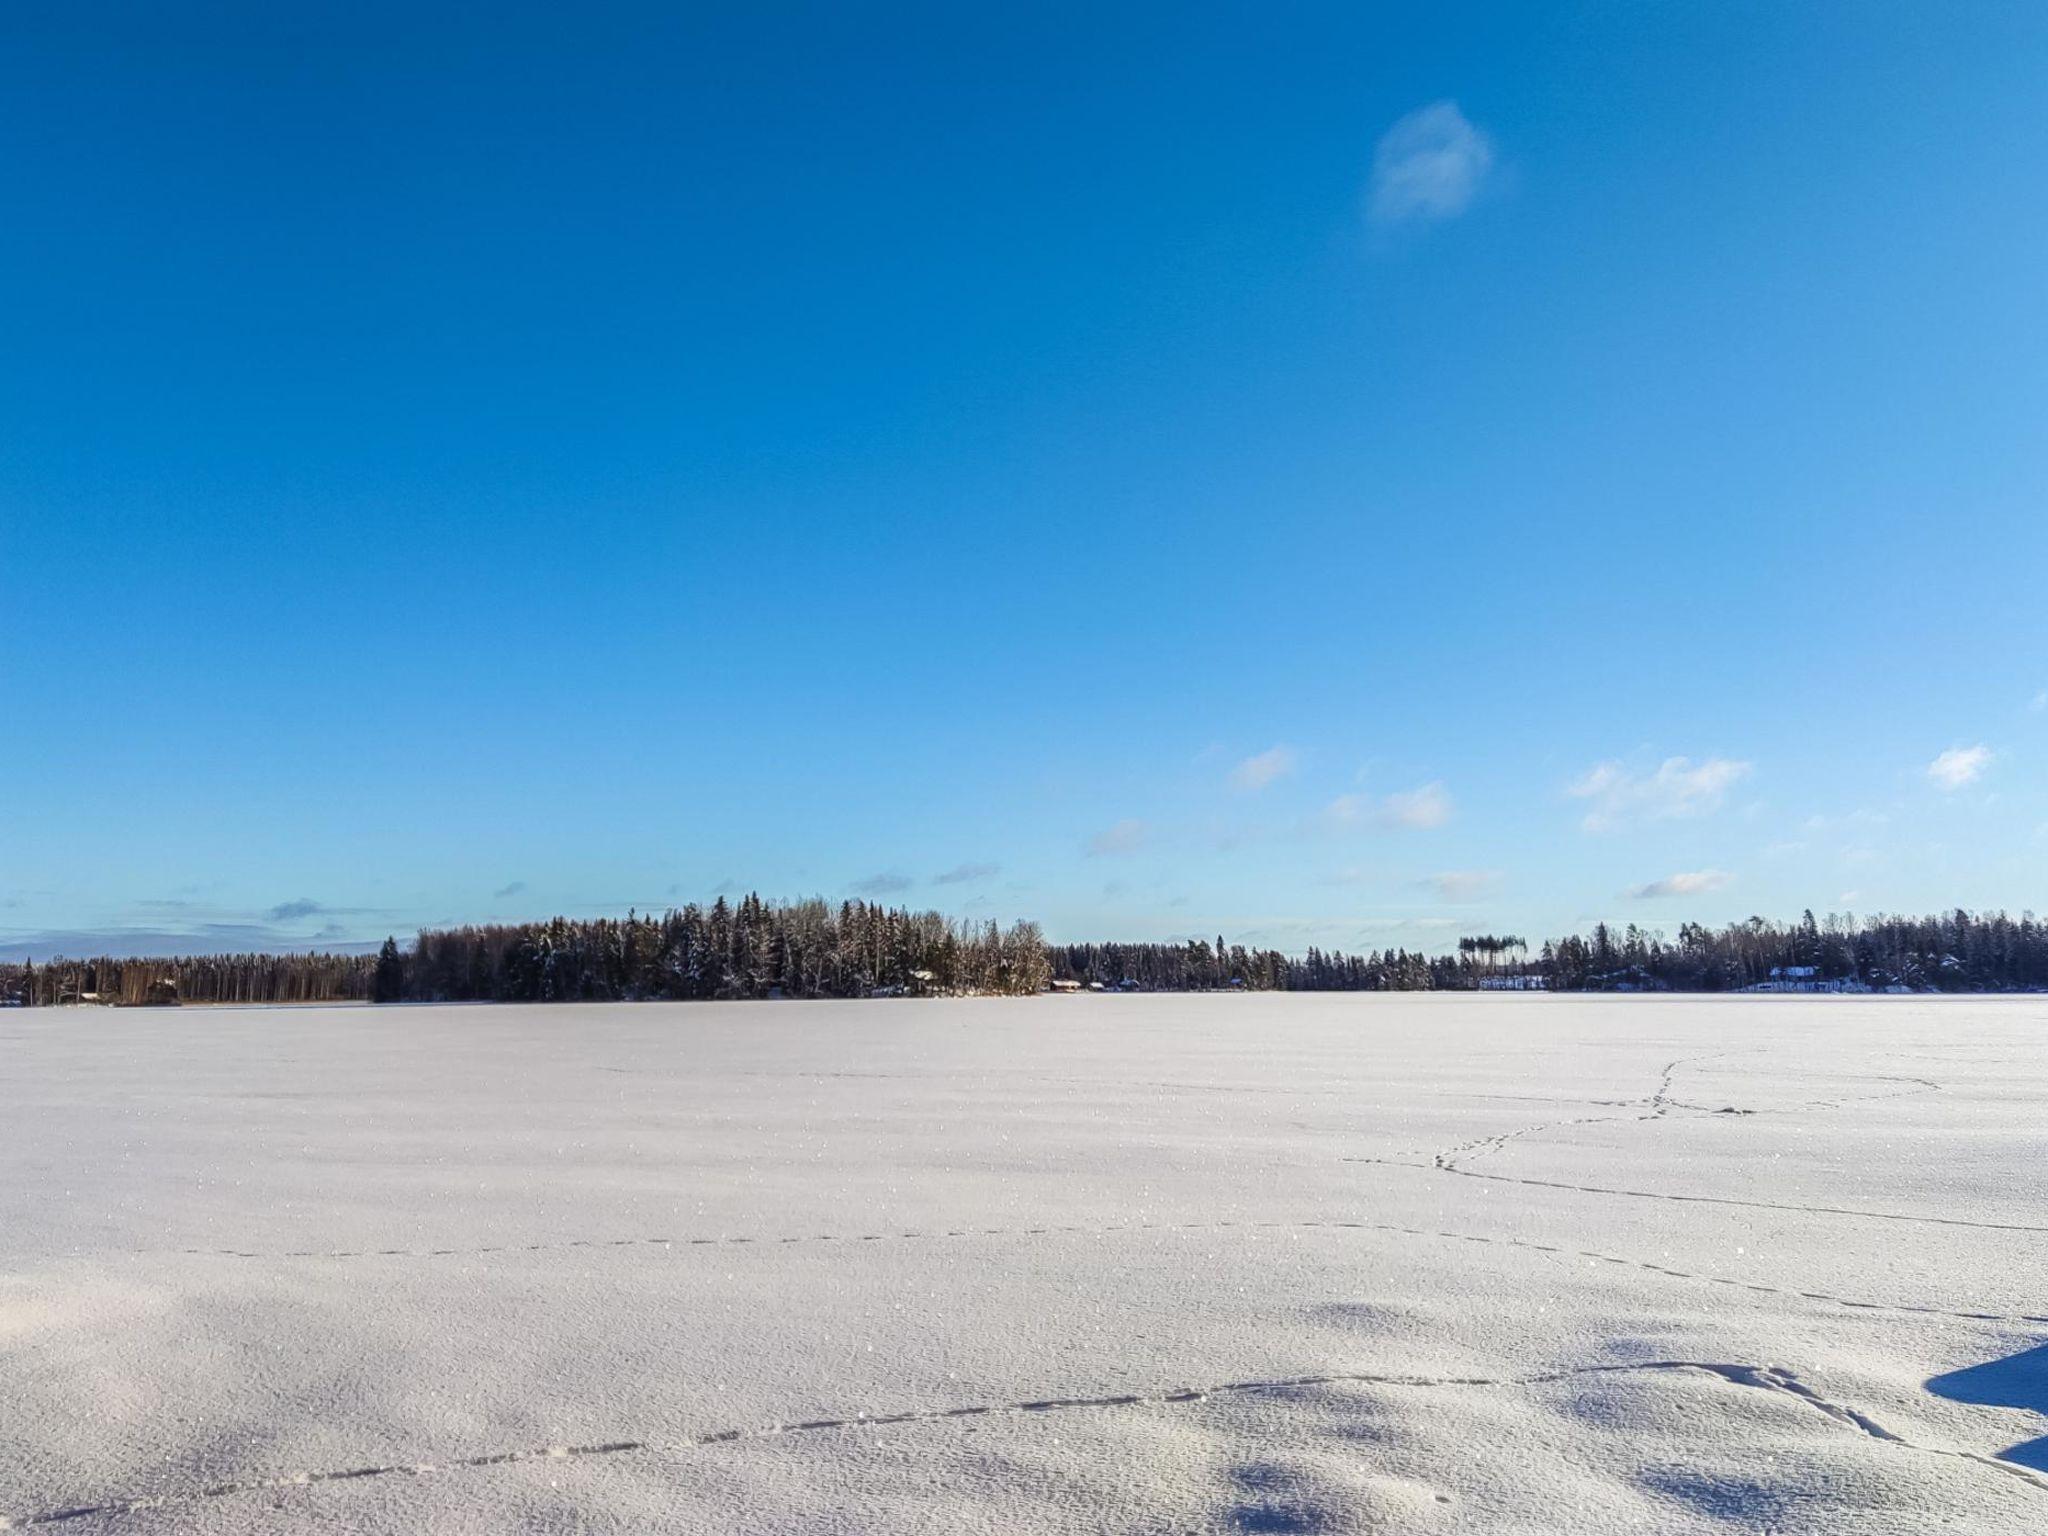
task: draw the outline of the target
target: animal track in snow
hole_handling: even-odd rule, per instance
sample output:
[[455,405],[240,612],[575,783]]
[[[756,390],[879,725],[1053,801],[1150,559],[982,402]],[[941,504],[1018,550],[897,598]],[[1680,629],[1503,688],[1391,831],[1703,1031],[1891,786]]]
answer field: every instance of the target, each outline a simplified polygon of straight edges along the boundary
[[[1279,1231],[1357,1231],[1513,1248],[1552,1256],[1635,1268],[1656,1274],[1857,1310],[1934,1316],[1974,1322],[2048,1325],[2048,1315],[2012,1314],[1860,1299],[1727,1276],[1688,1271],[1649,1260],[1495,1234],[1415,1227],[1392,1223],[1325,1218],[1321,1219],[1115,1223],[1098,1225],[1054,1224],[1026,1227],[962,1227],[849,1234],[741,1235],[686,1237],[658,1236],[492,1245],[468,1248],[315,1250],[303,1249],[273,1252],[233,1249],[130,1250],[135,1255],[157,1254],[256,1260],[343,1260],[385,1258],[423,1259],[576,1250],[749,1246],[766,1248],[802,1244],[854,1245],[889,1242],[937,1242],[974,1239],[1191,1232]],[[1427,1164],[1394,1163],[1388,1165],[1427,1171]]]
[[1701,1107],[1680,1103],[1671,1098],[1674,1077],[1681,1067],[1718,1058],[1729,1053],[1716,1054],[1676,1059],[1666,1065],[1652,1094],[1646,1099],[1617,1102],[1613,1107],[1644,1107],[1648,1112],[1632,1116],[1616,1115],[1595,1115],[1541,1123],[1475,1139],[1435,1155],[1433,1165],[1446,1172],[1461,1172],[1463,1163],[1498,1152],[1514,1141],[1550,1130],[1631,1120],[1640,1122],[1663,1118],[1675,1108],[1693,1109]]
[[[1418,1169],[1474,1179],[1610,1196],[1726,1206],[2026,1233],[2048,1233],[2048,1226],[2025,1223],[2002,1223],[1955,1217],[1622,1188],[1483,1172],[1464,1165],[1470,1161],[1500,1150],[1512,1142],[1550,1130],[1592,1124],[1662,1119],[1673,1109],[1712,1115],[1748,1115],[1758,1111],[1727,1107],[1713,1108],[1671,1098],[1674,1073],[1683,1066],[1718,1056],[1683,1058],[1668,1064],[1650,1098],[1633,1102],[1650,1106],[1650,1113],[1634,1116],[1599,1116],[1541,1123],[1477,1139],[1436,1154],[1428,1164],[1381,1157],[1347,1156],[1346,1163]],[[1850,1099],[1809,1101],[1801,1108],[1839,1108],[1848,1103],[1876,1102],[1944,1088],[1939,1082],[1921,1077],[1879,1075],[1875,1080],[1907,1084],[1904,1089]]]
[[2011,1222],[1995,1222],[1956,1217],[1780,1202],[1591,1185],[1490,1173],[1464,1168],[1369,1157],[1347,1157],[1345,1162],[1414,1169],[1426,1172],[1439,1172],[1467,1178],[1600,1195],[1837,1216],[1903,1223],[1916,1223],[2035,1234],[2048,1233],[2048,1225]]
[[90,1518],[118,1518],[251,1493],[279,1492],[326,1483],[403,1476],[418,1477],[516,1464],[639,1454],[674,1455],[725,1444],[791,1435],[941,1423],[982,1417],[1198,1404],[1212,1399],[1335,1385],[1361,1385],[1421,1389],[1505,1389],[1547,1385],[1586,1377],[1654,1373],[1682,1373],[1707,1376],[1733,1386],[1774,1392],[1880,1442],[1921,1453],[1970,1461],[2006,1474],[2041,1492],[2048,1492],[2048,1478],[2025,1467],[1976,1452],[1917,1443],[1889,1430],[1862,1411],[1823,1396],[1779,1366],[1683,1360],[1592,1364],[1518,1376],[1428,1376],[1366,1372],[1333,1372],[1094,1396],[1058,1396],[871,1415],[864,1413],[713,1430],[670,1439],[638,1438],[577,1445],[551,1445],[431,1461],[397,1462],[235,1480],[176,1493],[134,1498],[109,1498],[0,1520],[0,1531],[47,1527]]

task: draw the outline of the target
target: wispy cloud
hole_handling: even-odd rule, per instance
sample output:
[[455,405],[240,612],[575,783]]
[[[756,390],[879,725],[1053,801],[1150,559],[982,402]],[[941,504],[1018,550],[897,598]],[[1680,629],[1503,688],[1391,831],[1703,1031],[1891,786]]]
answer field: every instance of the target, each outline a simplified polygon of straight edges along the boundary
[[1382,803],[1382,818],[1390,825],[1412,828],[1436,828],[1447,822],[1453,813],[1453,801],[1441,782],[1433,781],[1413,790],[1388,795]]
[[1631,888],[1627,893],[1629,898],[1639,900],[1678,897],[1708,893],[1726,887],[1734,878],[1727,871],[1709,870],[1678,873]]
[[1491,140],[1466,118],[1454,101],[1442,99],[1399,118],[1382,136],[1375,148],[1368,209],[1373,222],[1382,226],[1430,223],[1452,218],[1465,211],[1485,184],[1496,159]]
[[[386,909],[361,907],[337,907],[302,897],[270,907],[261,915],[271,922],[297,922],[312,917],[333,918],[362,917],[382,917],[391,915]],[[196,903],[158,903],[166,907],[182,907],[191,912],[209,911],[229,921],[243,921],[249,915],[240,911],[226,912],[218,908],[205,909]]]
[[869,896],[898,894],[911,889],[915,882],[902,874],[883,872],[852,882],[851,890]]
[[1498,887],[1503,877],[1500,871],[1486,870],[1443,871],[1427,878],[1421,883],[1444,901],[1460,901],[1471,900],[1490,893]]
[[1375,825],[1388,828],[1425,829],[1440,827],[1450,819],[1454,811],[1454,801],[1441,781],[1431,781],[1412,790],[1393,793],[1376,799],[1362,794],[1339,795],[1324,809],[1325,820],[1338,825]]
[[1598,764],[1566,788],[1569,795],[1592,802],[1581,826],[1588,832],[1606,832],[1635,822],[1704,816],[1721,808],[1731,787],[1748,777],[1754,765],[1747,761],[1712,756],[1696,764],[1686,757],[1676,756],[1665,759],[1653,773],[1637,774],[1615,759]]
[[509,883],[493,892],[493,898],[501,900],[524,893],[527,889],[527,883],[521,880],[516,880]]
[[1090,856],[1113,856],[1130,854],[1145,845],[1150,833],[1149,825],[1141,819],[1126,818],[1097,833],[1087,841],[1085,851]]
[[966,862],[932,877],[932,884],[947,885],[977,882],[991,878],[1000,873],[1000,866],[994,863],[980,862]]
[[1946,792],[1953,792],[1974,783],[1983,775],[1994,755],[1990,748],[1980,743],[1975,745],[1952,747],[1942,752],[1927,766],[1926,775]]
[[235,953],[294,953],[316,948],[341,952],[364,952],[376,948],[376,941],[339,941],[341,930],[332,926],[313,936],[289,933],[267,924],[224,922],[169,928],[148,926],[0,931],[0,961],[43,960],[59,956],[78,958],[141,956],[213,955]]
[[1233,768],[1229,776],[1231,787],[1243,792],[1256,792],[1292,772],[1296,762],[1296,755],[1293,749],[1283,744],[1277,744],[1267,750],[1244,759]]

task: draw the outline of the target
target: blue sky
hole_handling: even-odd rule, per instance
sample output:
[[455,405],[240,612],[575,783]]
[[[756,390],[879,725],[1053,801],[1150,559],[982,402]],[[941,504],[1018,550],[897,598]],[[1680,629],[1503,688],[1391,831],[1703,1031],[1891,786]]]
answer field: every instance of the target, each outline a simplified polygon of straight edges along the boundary
[[1873,910],[2033,906],[2048,848],[2048,283],[2048,14],[2033,6],[1043,6],[1005,17],[970,7],[79,7],[9,19],[0,61],[0,279],[13,296],[0,381],[0,695],[16,728],[0,761],[0,949],[362,941],[425,923],[656,907],[725,890],[882,896],[974,916],[1036,915],[1056,937],[1225,934],[1282,947],[1441,947],[1461,932]]

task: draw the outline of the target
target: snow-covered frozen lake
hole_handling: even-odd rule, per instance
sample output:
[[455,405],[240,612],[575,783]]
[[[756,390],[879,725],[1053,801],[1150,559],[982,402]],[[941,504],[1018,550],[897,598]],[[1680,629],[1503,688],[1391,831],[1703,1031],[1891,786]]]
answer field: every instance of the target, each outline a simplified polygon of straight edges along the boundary
[[73,1531],[1371,1532],[2044,1531],[2048,1506],[2048,999],[1721,999],[1326,995],[639,1006],[0,1014],[0,1517]]

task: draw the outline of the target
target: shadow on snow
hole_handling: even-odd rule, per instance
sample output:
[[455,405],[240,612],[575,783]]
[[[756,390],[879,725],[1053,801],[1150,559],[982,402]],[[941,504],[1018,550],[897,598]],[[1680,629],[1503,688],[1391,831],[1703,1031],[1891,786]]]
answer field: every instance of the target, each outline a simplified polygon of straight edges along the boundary
[[[2048,1417],[2048,1343],[1996,1360],[1933,1377],[1924,1384],[1930,1392],[1957,1402],[2023,1409]],[[2048,1473],[2048,1436],[2041,1436],[1999,1452],[2000,1459]]]

